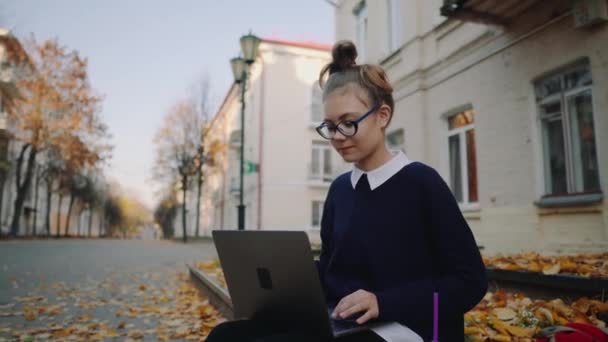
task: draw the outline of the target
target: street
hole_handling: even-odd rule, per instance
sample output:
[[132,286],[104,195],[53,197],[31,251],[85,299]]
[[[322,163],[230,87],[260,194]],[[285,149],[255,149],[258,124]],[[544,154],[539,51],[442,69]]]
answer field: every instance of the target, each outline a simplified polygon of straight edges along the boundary
[[[63,330],[59,336],[77,336],[83,339],[100,339],[123,336],[134,339],[155,340],[164,337],[186,337],[195,328],[200,329],[201,322],[196,322],[198,314],[185,316],[183,310],[176,310],[184,301],[184,295],[194,297],[199,295],[184,287],[188,280],[185,270],[185,263],[213,258],[216,250],[210,242],[193,243],[186,245],[171,242],[126,240],[58,240],[40,241],[25,241],[0,242],[0,340],[24,335],[24,329],[31,334],[46,337],[58,337],[57,332]],[[207,304],[201,298],[201,305]],[[156,336],[151,336],[153,330]]]

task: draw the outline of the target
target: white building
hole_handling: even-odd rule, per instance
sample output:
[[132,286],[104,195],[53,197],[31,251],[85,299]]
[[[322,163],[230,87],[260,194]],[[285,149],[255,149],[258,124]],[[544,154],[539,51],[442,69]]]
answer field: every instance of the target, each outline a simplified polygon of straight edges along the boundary
[[[329,142],[318,136],[314,128],[321,122],[323,115],[321,91],[317,82],[320,69],[330,61],[329,46],[315,44],[269,40],[262,40],[257,58],[250,71],[246,90],[245,133],[245,150],[244,203],[246,207],[246,229],[284,230],[303,230],[309,232],[312,240],[318,240],[323,204],[331,179],[348,168],[338,154],[332,151]],[[207,167],[203,193],[203,210],[201,219],[204,235],[209,235],[212,229],[237,229],[237,207],[239,200],[239,162],[241,99],[240,87],[233,84],[211,125],[211,130],[207,138],[207,144],[219,143],[224,145],[223,152]],[[195,214],[189,211],[190,218]],[[176,231],[181,229],[176,224]]]
[[360,62],[378,63],[386,69],[395,88],[396,111],[389,134],[396,140],[402,140],[408,156],[437,168],[451,187],[480,245],[484,246],[487,253],[520,251],[585,252],[608,250],[608,203],[604,198],[608,188],[608,18],[607,0],[560,0],[550,1],[528,0],[389,0],[383,1],[337,0],[335,9],[337,39],[353,39],[360,51]]

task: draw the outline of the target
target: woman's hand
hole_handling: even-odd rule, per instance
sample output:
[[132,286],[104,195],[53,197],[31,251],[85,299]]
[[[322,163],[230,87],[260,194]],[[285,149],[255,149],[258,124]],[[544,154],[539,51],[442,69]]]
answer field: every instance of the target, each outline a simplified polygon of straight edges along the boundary
[[378,317],[379,313],[378,303],[375,294],[364,290],[359,290],[343,298],[338,304],[331,315],[335,319],[345,319],[359,312],[365,312],[355,321],[359,324],[363,324],[370,320]]

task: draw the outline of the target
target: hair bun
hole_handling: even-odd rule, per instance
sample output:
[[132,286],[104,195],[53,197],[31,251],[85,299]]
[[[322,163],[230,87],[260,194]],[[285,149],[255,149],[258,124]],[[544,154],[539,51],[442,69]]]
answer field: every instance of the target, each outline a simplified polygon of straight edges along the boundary
[[330,74],[332,73],[341,71],[356,65],[355,61],[357,57],[357,50],[353,42],[348,40],[342,40],[335,43],[332,49],[332,57],[333,59]]

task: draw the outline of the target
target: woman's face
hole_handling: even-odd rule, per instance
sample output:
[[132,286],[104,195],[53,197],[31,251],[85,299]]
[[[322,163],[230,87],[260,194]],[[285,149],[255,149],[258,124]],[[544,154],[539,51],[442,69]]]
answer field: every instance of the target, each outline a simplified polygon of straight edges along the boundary
[[[384,145],[384,129],[388,123],[390,116],[390,108],[384,104],[376,111],[358,123],[358,129],[356,134],[351,137],[346,137],[338,131],[331,141],[332,145],[343,158],[347,162],[357,163],[370,157],[376,150]],[[331,124],[336,125],[346,120],[356,120],[371,109],[372,107],[366,93],[356,85],[347,85],[335,90],[327,96],[324,103],[325,113],[325,121]]]

